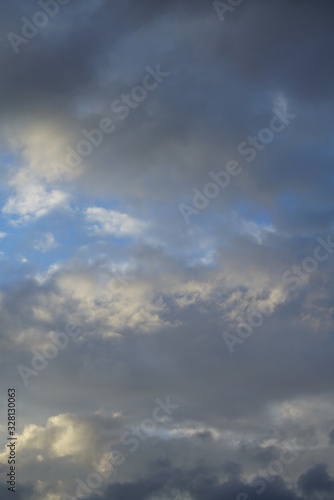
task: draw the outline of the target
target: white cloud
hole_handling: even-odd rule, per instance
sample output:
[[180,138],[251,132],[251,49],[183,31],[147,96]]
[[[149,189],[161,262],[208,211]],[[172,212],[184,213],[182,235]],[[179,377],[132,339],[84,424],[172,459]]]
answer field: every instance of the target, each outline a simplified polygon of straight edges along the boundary
[[43,284],[55,274],[60,268],[61,270],[61,265],[57,263],[53,264],[52,264],[44,274],[40,273],[38,273],[35,277],[36,281],[40,284]]
[[[92,453],[92,449],[95,449],[94,444],[98,438],[93,431],[93,423],[86,419],[69,414],[59,414],[48,419],[45,426],[33,424],[26,425],[20,435],[18,436],[19,448],[23,461],[28,459],[32,450],[41,452],[35,454],[35,460],[41,461],[37,457],[43,453],[43,456],[54,457],[75,456],[79,459],[85,453]],[[0,455],[0,463],[6,463],[7,457],[7,450],[5,449]]]
[[56,246],[56,242],[54,237],[52,233],[44,233],[40,238],[35,244],[34,247],[35,250],[38,250],[42,252],[45,252],[50,249],[55,247]]
[[274,226],[270,224],[264,224],[258,223],[254,221],[241,218],[236,214],[234,214],[233,219],[234,224],[237,232],[242,235],[246,235],[250,237],[256,241],[261,246],[269,233],[276,233],[276,230]]
[[9,198],[2,210],[3,213],[7,215],[17,216],[17,219],[11,220],[12,225],[18,225],[26,223],[44,216],[46,215],[59,206],[66,204],[68,198],[67,194],[59,190],[47,190],[45,187],[38,183],[34,183],[18,187],[15,195]]
[[127,214],[112,210],[96,207],[89,207],[85,213],[87,221],[91,224],[90,229],[94,234],[105,235],[113,235],[120,236],[135,235],[141,233],[145,227],[144,223],[132,217]]

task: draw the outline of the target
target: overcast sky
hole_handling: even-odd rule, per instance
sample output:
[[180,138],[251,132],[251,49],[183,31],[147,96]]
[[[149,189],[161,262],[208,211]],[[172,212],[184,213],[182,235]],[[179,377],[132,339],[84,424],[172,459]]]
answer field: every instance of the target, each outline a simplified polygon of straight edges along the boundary
[[[229,0],[224,1],[152,0],[12,0],[1,5],[0,92],[0,361],[1,379],[0,442],[1,499],[32,500],[282,500],[332,500],[334,496],[334,424],[333,361],[334,277],[333,118],[334,105],[333,32],[334,6],[332,0]],[[8,491],[7,390],[17,388],[16,493]]]

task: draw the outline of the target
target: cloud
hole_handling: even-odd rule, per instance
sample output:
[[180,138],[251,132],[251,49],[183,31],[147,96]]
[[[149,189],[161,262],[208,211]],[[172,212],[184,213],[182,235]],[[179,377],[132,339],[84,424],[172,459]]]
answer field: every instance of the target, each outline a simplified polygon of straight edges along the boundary
[[312,494],[316,492],[324,492],[329,493],[334,490],[334,480],[330,476],[328,472],[326,464],[321,463],[312,467],[299,477],[298,484],[302,492],[307,495]]
[[49,189],[37,182],[28,180],[20,175],[11,182],[16,191],[15,195],[10,197],[2,209],[3,214],[12,217],[10,221],[13,226],[16,226],[32,222],[42,217],[44,217],[57,208],[67,208],[68,196],[66,193],[56,189]]
[[142,232],[145,226],[144,223],[132,217],[127,214],[118,212],[114,210],[109,210],[97,207],[90,207],[86,209],[85,215],[87,221],[90,225],[89,228],[92,233],[96,235],[114,235],[119,237],[130,236],[134,236]]
[[[332,23],[334,8],[331,2],[277,0],[241,2],[220,20],[211,2],[193,0],[100,2],[68,2],[15,54],[6,34],[22,30],[22,17],[31,20],[42,7],[31,0],[16,0],[1,7],[0,32],[4,41],[0,50],[1,81],[0,146],[1,259],[0,288],[0,373],[5,387],[18,386],[21,497],[25,500],[59,500],[63,492],[74,493],[76,477],[84,480],[95,470],[92,463],[103,464],[111,450],[122,449],[127,457],[123,467],[93,492],[92,499],[193,500],[235,499],[242,491],[251,498],[257,495],[249,478],[279,458],[284,443],[297,443],[298,459],[267,485],[264,496],[276,500],[329,500],[332,493],[333,459],[333,254],[320,252],[317,270],[308,272],[318,237],[329,238],[334,232],[332,106],[334,94],[332,60],[334,45]],[[169,396],[180,404],[179,410],[152,435],[142,439],[135,454],[122,444],[121,436],[151,416],[155,399]],[[50,341],[50,332],[63,332],[71,324],[79,333],[24,386],[17,365],[31,367],[36,351],[43,353]],[[170,75],[141,102],[129,100],[131,111],[125,120],[123,104],[145,77],[147,65]],[[107,116],[116,128],[77,163],[75,149]],[[238,162],[242,171],[206,203],[210,173],[224,172],[232,159]],[[202,207],[187,226],[177,208],[181,202]],[[274,107],[280,110],[285,127],[269,141]],[[241,335],[232,356],[222,335]],[[288,270],[300,284],[294,290],[283,277]],[[60,164],[67,165],[66,176],[56,176]],[[6,455],[3,451],[1,472],[6,473]],[[248,332],[240,326],[257,322]],[[1,429],[4,444],[7,436],[5,424]],[[5,408],[0,421],[6,423]]]
[[53,234],[51,233],[46,233],[42,235],[41,236],[38,241],[34,244],[34,249],[35,249],[42,252],[46,252],[56,246],[56,242]]

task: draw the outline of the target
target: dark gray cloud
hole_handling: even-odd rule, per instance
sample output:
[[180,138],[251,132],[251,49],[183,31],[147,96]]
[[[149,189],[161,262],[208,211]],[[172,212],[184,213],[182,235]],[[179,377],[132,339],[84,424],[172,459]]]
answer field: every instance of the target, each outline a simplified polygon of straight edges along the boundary
[[298,480],[298,484],[303,493],[307,495],[312,494],[316,492],[321,492],[329,493],[333,492],[334,488],[334,481],[330,476],[328,472],[326,464],[321,463],[314,466],[300,476]]
[[332,444],[334,444],[334,429],[332,430],[331,430],[329,434],[330,442]]
[[[198,468],[183,472],[172,468],[168,470],[164,470],[148,479],[144,479],[134,483],[116,484],[108,488],[102,500],[107,500],[111,499],[120,500],[131,498],[134,494],[141,500],[148,500],[155,497],[162,499],[165,495],[172,499],[176,499],[181,495],[189,495],[192,500],[218,500],[222,499],[227,500],[235,500],[237,497],[244,500],[252,498],[256,495],[254,488],[241,481],[235,480],[231,480],[221,483],[215,473],[200,466]],[[277,477],[273,483],[267,485],[265,492],[266,496],[275,500],[303,500],[287,487],[282,479]]]

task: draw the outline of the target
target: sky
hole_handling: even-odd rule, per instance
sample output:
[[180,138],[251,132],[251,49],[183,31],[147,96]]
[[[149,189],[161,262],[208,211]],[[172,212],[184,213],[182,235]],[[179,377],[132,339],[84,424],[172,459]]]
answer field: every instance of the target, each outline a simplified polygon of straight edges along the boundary
[[[0,28],[0,373],[0,499],[23,500],[334,500],[334,402],[333,383],[334,257],[333,144],[334,72],[333,2],[329,0],[259,0],[193,1],[13,0],[1,5]],[[9,421],[15,424],[15,435],[8,435]]]

